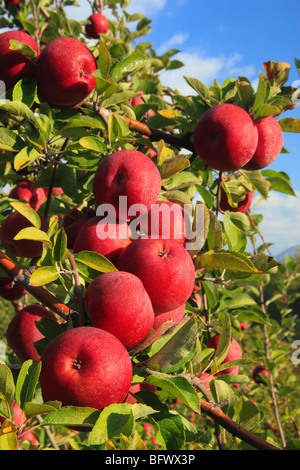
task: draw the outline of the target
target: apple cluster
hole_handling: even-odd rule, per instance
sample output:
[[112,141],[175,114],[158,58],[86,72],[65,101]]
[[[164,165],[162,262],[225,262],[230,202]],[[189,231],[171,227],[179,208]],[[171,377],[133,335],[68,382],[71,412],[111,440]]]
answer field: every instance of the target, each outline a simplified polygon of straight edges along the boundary
[[283,133],[279,123],[274,116],[268,116],[254,122],[250,114],[242,108],[236,105],[229,103],[222,103],[209,108],[200,118],[194,130],[194,148],[199,157],[210,167],[216,170],[224,172],[231,172],[242,168],[246,170],[259,170],[268,166],[277,158],[283,147]]
[[[0,78],[4,83],[7,91],[12,89],[20,79],[31,78],[36,80],[39,99],[57,106],[74,106],[80,104],[94,89],[97,83],[93,74],[97,69],[97,63],[90,49],[81,41],[72,37],[59,37],[51,40],[41,51],[34,37],[22,30],[9,30],[0,34]],[[95,13],[89,17],[85,27],[86,37],[99,39],[99,35],[108,32],[109,24],[105,16],[99,13]]]
[[[176,323],[184,317],[186,303],[193,291],[195,283],[195,268],[191,257],[185,246],[189,236],[189,219],[180,205],[159,199],[161,188],[161,178],[159,170],[153,160],[139,150],[119,150],[104,158],[100,163],[93,180],[93,193],[96,207],[72,208],[64,217],[62,223],[66,233],[68,249],[75,254],[85,251],[98,253],[107,258],[115,267],[111,271],[102,273],[85,287],[85,304],[90,322],[85,326],[73,328],[60,334],[49,343],[40,358],[34,345],[42,336],[35,323],[42,318],[57,319],[42,305],[25,306],[13,318],[7,330],[7,343],[20,359],[42,360],[40,383],[44,401],[59,400],[64,405],[88,406],[100,409],[112,403],[122,402],[128,399],[128,393],[131,389],[132,369],[130,350],[140,344],[150,333],[168,320]],[[17,212],[13,212],[2,223],[0,234],[1,242],[8,252],[20,256],[40,255],[41,251],[32,251],[37,242],[42,251],[41,242],[14,240],[14,236],[27,219]],[[46,197],[29,183],[16,186],[10,196],[18,199],[22,199],[37,210]]]
[[[154,162],[143,153],[135,150],[119,150],[104,158],[97,169],[94,179],[93,191],[98,213],[113,208],[115,217],[94,214],[92,210],[79,211],[73,208],[66,216],[63,224],[73,234],[77,232],[77,237],[71,241],[73,252],[90,251],[99,253],[111,261],[117,269],[101,274],[86,286],[85,303],[92,325],[75,328],[62,333],[49,343],[41,356],[42,366],[40,381],[44,400],[59,400],[65,405],[89,406],[101,409],[110,404],[130,400],[128,394],[132,389],[132,366],[130,350],[141,343],[152,331],[167,320],[178,321],[184,317],[186,302],[192,293],[195,281],[195,269],[191,256],[184,246],[185,240],[177,225],[185,228],[182,208],[177,206],[173,219],[162,217],[159,223],[150,224],[150,232],[145,220],[151,220],[155,207],[162,207],[158,200],[161,187],[160,173]],[[126,199],[129,209],[133,207],[145,208],[139,217],[140,236],[133,239],[130,223],[134,218],[120,203],[122,197]],[[165,219],[169,225],[170,238],[162,238],[162,231]],[[107,237],[98,236],[106,233]]]

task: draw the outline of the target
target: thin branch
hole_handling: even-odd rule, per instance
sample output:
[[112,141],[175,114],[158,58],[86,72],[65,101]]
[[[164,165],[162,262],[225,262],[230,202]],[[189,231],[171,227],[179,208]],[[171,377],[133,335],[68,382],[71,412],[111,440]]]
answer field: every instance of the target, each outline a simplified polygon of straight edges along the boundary
[[[279,410],[275,392],[275,389],[273,375],[270,371],[269,379],[270,383],[270,392],[272,399],[274,408],[275,416],[279,431],[282,443],[285,448],[286,442],[280,418]],[[266,357],[268,361],[270,358],[270,348],[268,332],[266,324],[264,327],[264,337],[265,339]],[[260,286],[260,301],[262,310],[267,314],[265,305],[263,284],[261,281]]]
[[62,318],[62,319],[67,320],[70,314],[77,313],[71,309],[66,305],[60,301],[53,295],[42,286],[34,286],[30,284],[30,279],[32,272],[29,270],[23,270],[1,251],[0,252],[0,267],[12,278],[19,284],[36,299],[51,310]]
[[73,272],[77,297],[80,309],[80,321],[81,325],[85,325],[86,323],[86,313],[85,306],[80,279],[74,257],[70,252],[69,259]]
[[[191,142],[192,132],[188,132],[184,134],[174,134],[157,129],[147,125],[148,124],[127,117],[113,112],[111,110],[100,107],[97,112],[106,124],[107,123],[109,115],[113,114],[123,119],[128,125],[130,130],[139,133],[143,135],[147,135],[151,141],[156,141],[163,140],[167,143],[177,148],[187,150],[193,153],[194,149],[193,143]],[[82,104],[87,107],[95,109],[93,105],[87,101]]]
[[[200,409],[202,413],[210,417],[214,421],[216,422],[232,435],[242,440],[258,450],[281,450],[280,448],[276,447],[239,425],[230,418],[221,410],[221,406],[202,399],[200,399]],[[208,392],[204,390],[203,381],[191,374],[182,374],[179,376],[185,377],[192,385],[205,393],[205,395],[209,397]],[[158,372],[153,371],[150,369],[146,369],[149,375],[154,375]],[[166,374],[162,374],[166,376],[173,377],[172,375]]]

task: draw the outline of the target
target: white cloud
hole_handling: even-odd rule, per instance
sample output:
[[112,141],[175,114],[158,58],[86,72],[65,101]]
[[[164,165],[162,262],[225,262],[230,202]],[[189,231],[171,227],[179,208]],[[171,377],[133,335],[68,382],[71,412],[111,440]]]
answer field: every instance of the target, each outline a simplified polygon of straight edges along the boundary
[[[298,198],[271,191],[268,200],[265,200],[257,206],[253,213],[262,214],[264,220],[260,223],[259,228],[261,231],[266,242],[274,244],[270,249],[273,255],[275,256],[288,248],[295,246],[300,246],[300,194],[297,194]],[[258,238],[256,242],[260,242]]]
[[183,44],[188,40],[189,35],[188,33],[178,32],[161,44],[157,51],[158,56],[163,54],[170,49],[174,48]]
[[131,1],[127,9],[128,13],[142,13],[146,16],[153,16],[154,13],[161,10],[166,6],[167,0],[131,0]]
[[243,59],[240,53],[234,53],[228,56],[221,54],[219,56],[213,57],[206,56],[196,51],[192,51],[190,52],[181,52],[173,57],[184,63],[184,67],[176,70],[164,72],[161,76],[161,80],[163,84],[172,88],[177,89],[184,95],[190,94],[194,94],[192,88],[188,85],[183,77],[185,76],[198,79],[208,86],[216,79],[221,83],[224,80],[228,78],[236,78],[239,76],[245,76],[250,79],[255,75],[255,67],[251,65],[242,65],[240,64]]

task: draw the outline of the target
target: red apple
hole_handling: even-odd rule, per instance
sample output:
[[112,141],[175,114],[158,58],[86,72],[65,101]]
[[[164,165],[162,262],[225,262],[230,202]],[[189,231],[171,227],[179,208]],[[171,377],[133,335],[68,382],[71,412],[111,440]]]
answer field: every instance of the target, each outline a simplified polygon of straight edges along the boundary
[[273,115],[260,120],[255,124],[258,132],[258,145],[253,157],[251,159],[243,168],[247,170],[259,170],[264,168],[270,165],[278,156],[282,149],[283,145],[283,133],[280,125]]
[[140,105],[145,104],[142,98],[143,92],[144,91],[137,91],[138,96],[136,96],[128,100],[128,101],[131,105],[133,107]]
[[202,381],[203,381],[203,384],[208,391],[210,391],[210,383],[215,377],[208,372],[203,372],[201,373],[200,373],[198,378]]
[[[59,196],[63,194],[63,189],[60,187],[53,187],[51,193],[51,195],[55,197],[55,196]],[[49,192],[49,188],[43,188],[44,191],[46,196],[47,196]]]
[[88,220],[80,229],[73,247],[73,252],[78,253],[82,251],[91,251],[99,253],[107,258],[114,264],[116,263],[121,252],[131,241],[131,231],[129,225],[124,221],[116,221],[106,218],[95,216]]
[[[158,155],[156,151],[147,145],[143,148],[146,150],[146,154],[150,156],[149,157],[154,159],[157,158]],[[145,139],[149,139],[150,138],[146,135],[141,136]]]
[[[240,346],[238,342],[233,338],[231,338],[229,347],[227,355],[223,361],[222,360],[222,364],[224,364],[231,361],[237,360],[242,358],[242,351]],[[216,350],[218,346],[220,338],[221,335],[218,334],[211,338],[210,338],[206,344],[207,349],[208,348],[212,348]],[[234,374],[237,375],[239,370],[239,366],[233,366],[219,372],[216,375]]]
[[70,209],[64,217],[63,220],[63,227],[67,235],[67,245],[68,249],[73,249],[76,239],[81,228],[91,218],[96,216],[96,212],[93,208],[85,207],[81,210],[74,208]]
[[34,343],[38,341],[44,337],[42,333],[37,329],[35,322],[39,321],[42,318],[48,318],[57,321],[54,315],[49,310],[42,306],[37,304],[33,304],[25,307],[14,315],[7,328],[6,335],[7,344],[18,357],[23,361],[30,359],[38,361],[40,357],[34,345]]
[[155,316],[153,328],[155,330],[161,326],[161,325],[170,320],[174,323],[176,323],[180,321],[184,316],[185,312],[185,302],[184,304],[173,310],[173,311],[161,313],[156,315]]
[[[7,253],[13,256],[28,258],[41,257],[43,246],[42,242],[27,239],[15,240],[14,239],[18,232],[27,227],[31,227],[32,225],[30,221],[18,212],[13,212],[3,220],[0,229],[0,240]],[[48,222],[44,217],[40,215],[41,223],[41,230],[46,232],[48,229]]]
[[71,37],[58,37],[53,40],[43,49],[37,62],[36,72],[38,91],[41,100],[60,106],[75,106],[85,99],[92,91],[95,87],[96,81],[93,75],[97,68],[97,64],[95,58],[86,45],[79,40]]
[[56,337],[46,346],[41,358],[42,367],[39,379],[43,398],[46,402],[56,400],[61,402],[63,406],[72,406],[91,407],[100,410],[113,403],[121,403],[126,397],[130,388],[132,379],[132,365],[130,356],[123,344],[109,332],[93,327],[84,326],[67,330]]
[[11,4],[12,5],[16,7],[18,10],[20,7],[20,1],[23,2],[25,1],[23,0],[4,0],[5,6],[8,10]]
[[145,288],[149,295],[154,309],[155,315],[174,310],[187,301],[193,291],[195,280],[195,268],[191,257],[187,250],[175,240],[166,240],[146,238],[139,238],[127,246],[122,252],[117,263],[117,268],[122,271],[130,272],[141,279]]
[[174,239],[184,245],[187,240],[190,236],[190,222],[188,216],[184,211],[180,205],[167,201],[158,201],[154,204],[153,204],[148,212],[139,217],[139,227],[142,233],[151,238]]
[[4,277],[0,277],[0,296],[6,300],[11,301],[18,300],[24,296],[26,292],[26,290],[19,284],[15,283],[12,285],[13,280],[9,277],[3,276]]
[[107,18],[103,14],[99,13],[95,13],[88,17],[89,22],[90,23],[85,25],[85,31],[88,38],[95,39],[99,39],[99,35],[104,33],[105,34],[107,33],[109,28],[109,24]]
[[31,78],[35,78],[36,66],[36,59],[31,60],[23,55],[21,52],[10,49],[10,40],[16,40],[31,47],[36,53],[38,57],[40,53],[38,46],[34,38],[24,31],[10,30],[0,34],[0,78],[5,84],[7,90],[13,88],[18,81],[26,77]]
[[245,213],[248,211],[252,203],[253,199],[253,191],[248,192],[245,197],[244,199],[239,202],[238,201],[237,207],[232,207],[229,203],[227,195],[224,189],[222,188],[221,187],[220,208],[223,212],[227,211]]
[[270,372],[269,371],[265,365],[258,365],[253,369],[252,374],[252,378],[256,384],[266,384],[267,382],[264,378],[263,376],[268,377],[270,376]]
[[131,349],[143,341],[150,332],[153,326],[154,318],[153,308],[149,297],[140,279],[134,275],[130,273],[118,271],[102,273],[88,285],[85,296],[85,301],[91,320],[93,326],[109,332],[119,339],[127,349]]
[[[145,102],[142,97],[143,93],[144,95],[143,91],[139,90],[140,91],[135,92],[139,94],[139,96],[136,96],[128,100],[128,101],[131,105],[133,107],[140,105],[144,105],[145,103]],[[145,113],[145,117],[146,119],[155,115],[155,112],[151,109],[150,109]]]
[[[95,174],[93,185],[93,191],[97,206],[108,203],[114,208],[117,218],[125,220],[135,218],[140,207],[141,212],[147,212],[153,204],[157,201],[161,186],[161,179],[159,171],[154,162],[147,156],[141,152],[134,150],[128,150],[126,149],[115,152],[102,160]],[[125,197],[125,207],[121,202],[120,197]]]
[[239,169],[245,166],[248,161],[252,158],[256,150],[258,141],[258,134],[257,129],[250,115],[243,109],[235,105],[227,103],[223,103],[214,106],[206,111],[200,118],[194,131],[194,144],[195,150],[199,157],[210,167],[216,170],[223,171],[231,171]]
[[45,201],[45,192],[43,188],[34,188],[34,181],[26,180],[19,182],[16,186],[12,188],[9,194],[9,197],[14,199],[23,200],[29,203],[32,208],[37,212],[40,207]]

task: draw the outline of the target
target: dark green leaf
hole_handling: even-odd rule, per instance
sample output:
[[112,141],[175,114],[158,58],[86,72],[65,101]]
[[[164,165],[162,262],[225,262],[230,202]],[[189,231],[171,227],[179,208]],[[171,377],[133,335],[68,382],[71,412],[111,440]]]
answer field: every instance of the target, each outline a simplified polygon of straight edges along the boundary
[[5,398],[10,406],[12,406],[15,396],[15,387],[13,375],[11,371],[7,365],[5,364],[0,364],[0,392]]
[[23,409],[26,403],[32,401],[33,399],[38,381],[41,368],[41,362],[36,362],[32,360],[28,360],[23,363],[20,371],[19,372],[16,387],[16,400],[19,406]]

